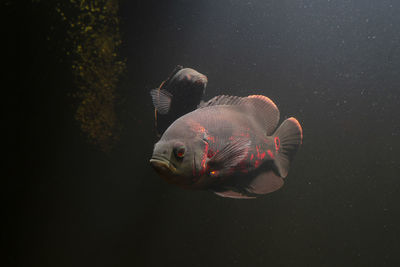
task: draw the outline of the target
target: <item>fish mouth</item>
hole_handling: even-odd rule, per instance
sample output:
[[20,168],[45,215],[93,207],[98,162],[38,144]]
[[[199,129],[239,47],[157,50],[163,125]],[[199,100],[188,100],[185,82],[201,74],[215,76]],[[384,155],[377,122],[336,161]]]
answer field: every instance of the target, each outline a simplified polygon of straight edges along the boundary
[[150,159],[150,163],[154,169],[158,172],[163,173],[176,173],[177,169],[176,168],[172,163],[167,160],[162,158],[153,157]]

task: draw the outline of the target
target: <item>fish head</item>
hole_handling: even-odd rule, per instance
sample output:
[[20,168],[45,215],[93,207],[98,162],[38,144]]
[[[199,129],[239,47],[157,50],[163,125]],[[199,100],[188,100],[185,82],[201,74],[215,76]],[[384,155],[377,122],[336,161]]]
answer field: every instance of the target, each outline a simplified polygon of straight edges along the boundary
[[195,138],[197,139],[186,141],[183,139],[161,140],[155,144],[152,157],[150,160],[150,164],[161,177],[169,183],[175,184],[185,188],[190,188],[195,182],[195,178],[198,173],[199,165],[201,167],[202,149],[205,145],[203,140]]

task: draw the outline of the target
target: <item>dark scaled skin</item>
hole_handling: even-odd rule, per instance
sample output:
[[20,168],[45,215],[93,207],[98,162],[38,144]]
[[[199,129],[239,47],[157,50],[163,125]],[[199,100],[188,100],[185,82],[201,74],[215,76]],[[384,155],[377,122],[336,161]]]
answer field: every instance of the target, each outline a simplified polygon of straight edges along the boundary
[[[278,137],[267,136],[265,126],[256,121],[253,116],[244,112],[240,107],[232,105],[221,105],[202,108],[185,115],[174,122],[165,132],[159,142],[155,145],[151,163],[155,169],[167,182],[175,184],[187,189],[204,189],[216,187],[228,183],[232,178],[250,177],[256,174],[259,168],[271,168],[271,163],[280,148],[280,141]],[[245,141],[246,147],[241,153],[241,161],[233,166],[220,166],[212,163],[212,158],[226,146],[238,140]]]
[[175,73],[163,84],[162,89],[168,91],[172,96],[172,102],[168,114],[158,114],[157,128],[158,132],[162,134],[176,119],[196,109],[204,95],[207,82],[207,77],[193,69],[189,68],[181,68]]

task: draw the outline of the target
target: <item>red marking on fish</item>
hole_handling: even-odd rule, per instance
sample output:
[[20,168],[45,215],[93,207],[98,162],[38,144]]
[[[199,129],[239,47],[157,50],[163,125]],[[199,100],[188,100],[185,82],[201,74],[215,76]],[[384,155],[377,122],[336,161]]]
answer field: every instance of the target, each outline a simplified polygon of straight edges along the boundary
[[191,120],[189,123],[190,129],[194,131],[194,132],[203,133],[207,133],[207,130],[199,123],[195,121]]
[[273,159],[274,159],[274,155],[271,150],[268,149],[267,152],[270,158]]
[[274,139],[275,146],[275,150],[278,151],[279,151],[280,145],[280,141],[279,137],[276,136]]
[[208,150],[209,144],[207,143],[205,143],[205,147],[203,153],[201,164],[201,170],[200,175],[203,175],[206,171],[206,161],[208,154]]
[[[193,120],[190,120],[189,122],[189,126],[192,131],[199,133],[205,133],[203,134],[207,137],[209,137],[207,134],[207,130],[199,123]],[[206,141],[202,157],[199,174],[201,177],[206,171],[206,160],[208,155],[208,151],[209,145]],[[195,175],[195,170],[193,170],[193,174]]]
[[215,137],[213,136],[207,136],[207,140],[213,142],[211,143],[215,143]]
[[266,153],[264,151],[260,156],[260,158],[261,160],[265,158]]
[[239,135],[239,136],[247,138],[250,138],[250,134],[249,134],[248,130],[244,132],[240,132]]
[[254,156],[255,155],[251,154],[250,159],[251,160],[253,160]]

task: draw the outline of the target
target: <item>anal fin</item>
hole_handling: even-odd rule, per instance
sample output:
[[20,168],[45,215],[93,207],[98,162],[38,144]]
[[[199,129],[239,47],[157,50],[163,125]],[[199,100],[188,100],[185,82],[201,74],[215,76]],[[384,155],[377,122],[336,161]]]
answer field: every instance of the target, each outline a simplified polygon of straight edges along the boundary
[[265,170],[265,171],[258,173],[255,177],[245,181],[244,180],[245,177],[238,177],[230,182],[230,183],[219,188],[213,189],[214,193],[220,196],[229,198],[244,199],[251,199],[259,197],[259,196],[273,192],[279,189],[283,186],[284,182],[283,178],[280,177],[271,170]]
[[275,191],[282,187],[284,183],[283,179],[275,174],[273,171],[268,171],[258,174],[251,182],[247,190],[251,193],[258,194],[260,195],[270,193]]

